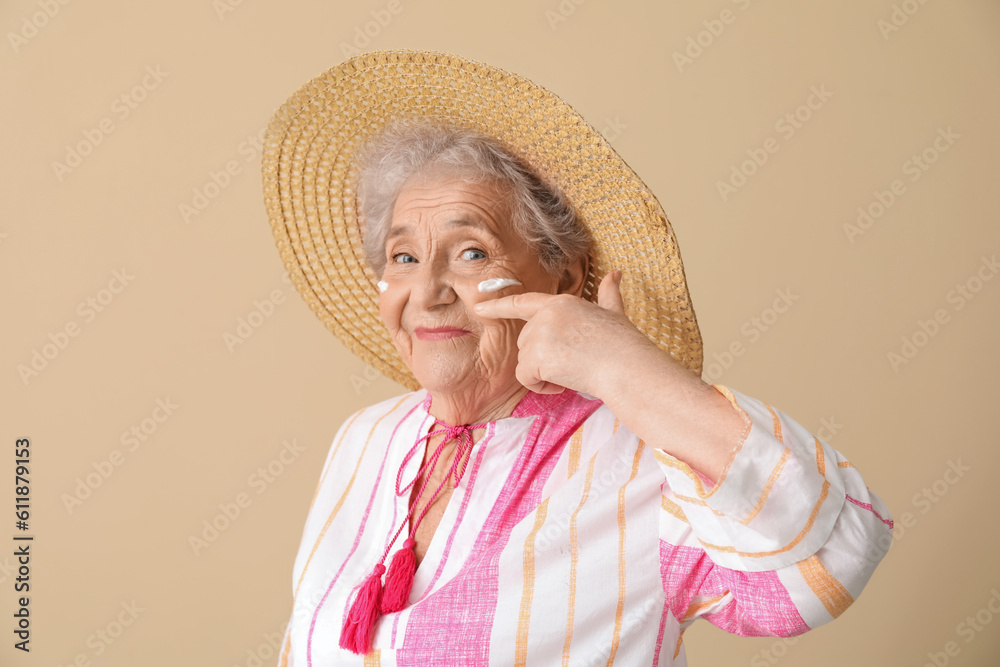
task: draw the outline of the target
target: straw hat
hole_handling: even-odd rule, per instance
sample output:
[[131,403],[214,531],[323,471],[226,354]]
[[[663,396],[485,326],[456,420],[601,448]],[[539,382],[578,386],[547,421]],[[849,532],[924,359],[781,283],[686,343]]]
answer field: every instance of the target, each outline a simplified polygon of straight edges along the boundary
[[582,297],[596,303],[597,288],[605,274],[617,268],[624,270],[621,289],[627,315],[636,327],[693,373],[701,375],[703,356],[702,341],[690,299],[677,242],[667,216],[651,191],[606,141],[588,122],[557,96],[526,79],[502,69],[450,54],[411,50],[366,52],[330,69],[305,84],[278,109],[266,128],[262,169],[265,204],[278,248],[292,281],[311,309],[345,346],[378,371],[413,391],[421,386],[402,361],[379,315],[377,277],[365,261],[355,187],[355,156],[360,146],[389,120],[401,115],[426,115],[455,125],[474,128],[494,137],[536,171],[546,181],[561,187],[595,241]]

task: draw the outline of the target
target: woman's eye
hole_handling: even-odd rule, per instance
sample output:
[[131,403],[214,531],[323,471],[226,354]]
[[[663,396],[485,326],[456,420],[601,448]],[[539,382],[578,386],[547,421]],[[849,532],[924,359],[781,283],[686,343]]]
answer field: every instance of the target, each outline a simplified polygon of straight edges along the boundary
[[[486,254],[482,251],[474,248],[471,248],[463,251],[463,256],[467,259],[475,260],[476,259],[485,258]],[[477,254],[481,257],[470,257],[466,254],[469,253]]]
[[405,260],[401,262],[397,259],[401,257],[407,258],[406,257],[413,259],[413,257],[407,253],[404,253],[396,253],[392,255],[393,262],[404,263],[412,263]]

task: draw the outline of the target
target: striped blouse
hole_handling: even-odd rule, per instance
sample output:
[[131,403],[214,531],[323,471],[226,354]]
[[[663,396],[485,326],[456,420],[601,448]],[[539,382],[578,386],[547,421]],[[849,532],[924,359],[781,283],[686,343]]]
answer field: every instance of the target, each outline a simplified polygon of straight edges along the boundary
[[[699,617],[724,630],[744,636],[794,636],[838,617],[858,596],[891,543],[892,521],[887,507],[867,487],[859,472],[838,452],[776,408],[717,384],[747,424],[728,468],[716,484],[671,455],[650,446],[627,429],[601,400],[568,389],[560,394],[526,393],[509,417],[490,422],[469,455],[469,461],[414,576],[408,607],[382,616],[375,628],[370,652],[362,656],[338,647],[341,628],[356,591],[385,551],[408,510],[409,493],[395,494],[396,474],[413,443],[432,429],[431,395],[422,388],[355,412],[340,428],[328,454],[304,530],[293,573],[294,604],[278,663],[280,667],[518,665],[552,666],[617,665],[686,665],[683,631]],[[415,455],[402,470],[404,483],[417,477],[423,456]]]

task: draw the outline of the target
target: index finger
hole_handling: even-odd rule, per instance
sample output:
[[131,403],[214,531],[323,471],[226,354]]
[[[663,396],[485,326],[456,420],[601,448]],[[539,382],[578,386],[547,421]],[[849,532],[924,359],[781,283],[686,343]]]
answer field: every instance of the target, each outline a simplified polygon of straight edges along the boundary
[[514,318],[527,320],[534,316],[545,303],[556,295],[533,292],[517,294],[481,302],[473,306],[474,313],[485,318]]

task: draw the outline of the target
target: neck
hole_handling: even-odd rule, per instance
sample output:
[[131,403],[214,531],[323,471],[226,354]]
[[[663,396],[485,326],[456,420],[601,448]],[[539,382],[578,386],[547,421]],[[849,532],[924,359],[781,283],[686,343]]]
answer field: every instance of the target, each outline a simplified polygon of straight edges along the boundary
[[528,389],[517,382],[514,386],[498,394],[482,395],[476,392],[446,393],[430,391],[432,399],[429,414],[439,420],[453,426],[468,424],[473,425],[509,417],[522,398],[528,393]]

